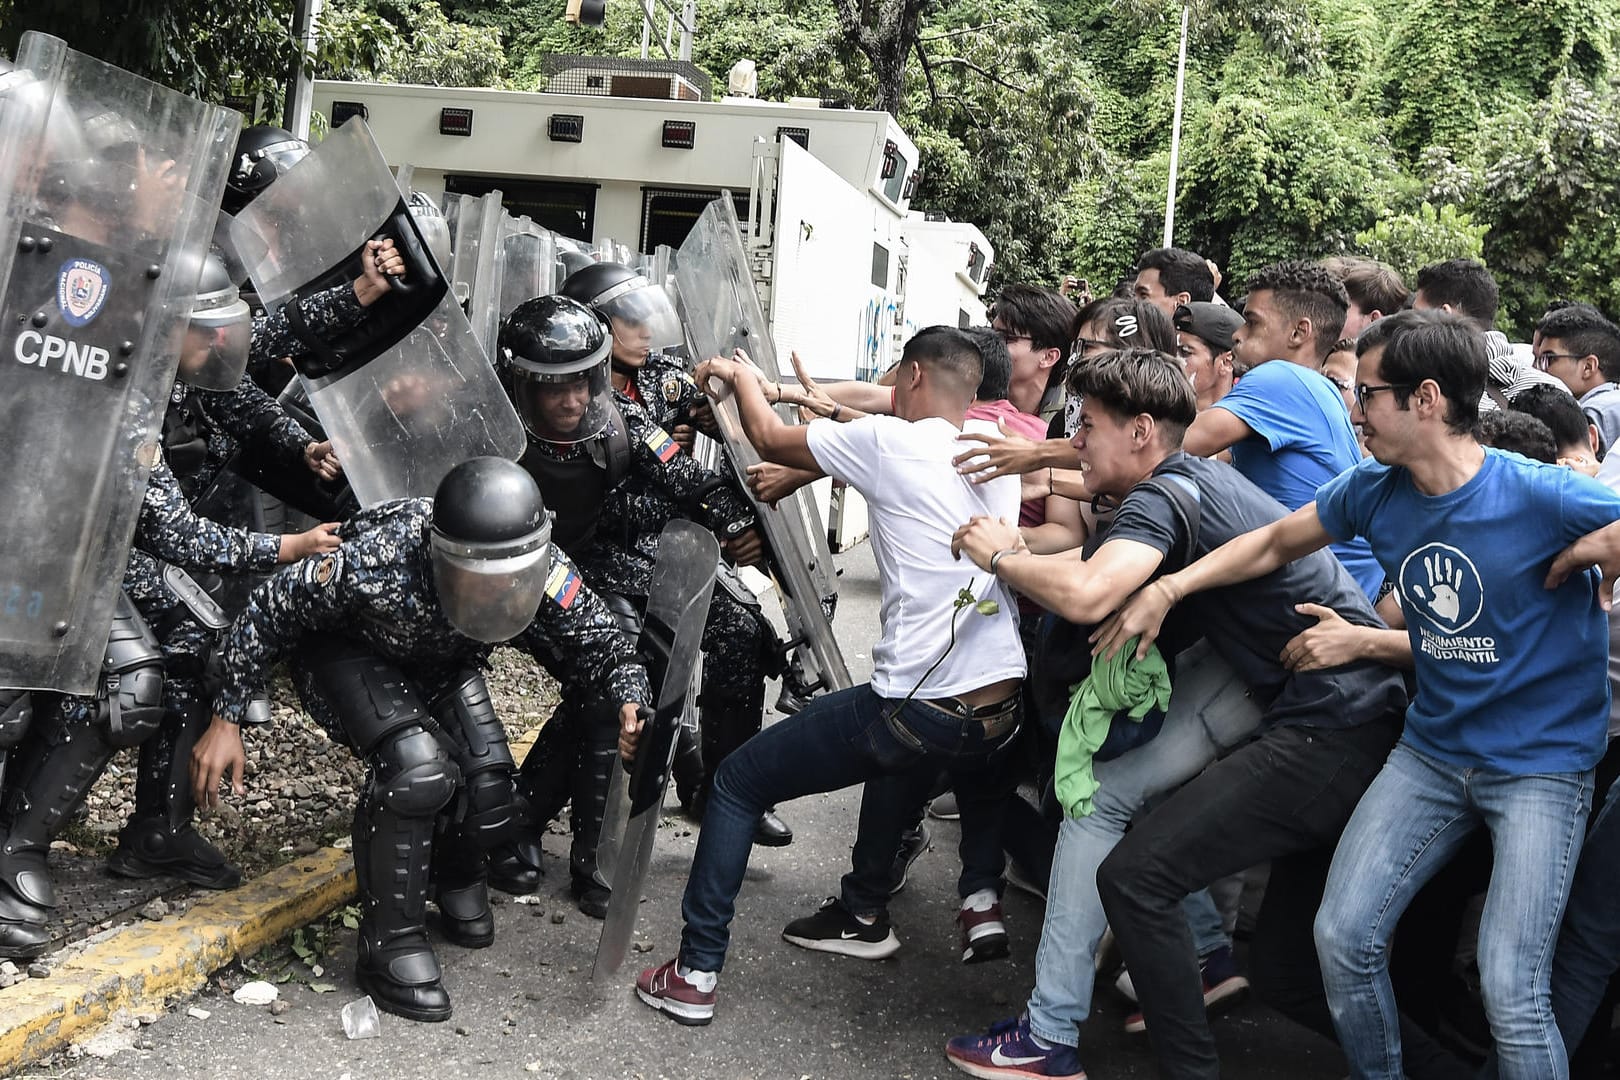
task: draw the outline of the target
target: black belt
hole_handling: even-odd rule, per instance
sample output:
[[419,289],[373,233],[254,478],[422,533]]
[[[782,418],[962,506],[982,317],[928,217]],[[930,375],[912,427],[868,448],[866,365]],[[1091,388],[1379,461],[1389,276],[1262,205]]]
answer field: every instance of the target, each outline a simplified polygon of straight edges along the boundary
[[987,704],[974,706],[956,697],[933,699],[916,699],[919,703],[962,720],[976,720],[983,725],[986,738],[995,738],[1009,730],[1017,721],[1017,713],[1022,694],[1021,689],[1000,700]]

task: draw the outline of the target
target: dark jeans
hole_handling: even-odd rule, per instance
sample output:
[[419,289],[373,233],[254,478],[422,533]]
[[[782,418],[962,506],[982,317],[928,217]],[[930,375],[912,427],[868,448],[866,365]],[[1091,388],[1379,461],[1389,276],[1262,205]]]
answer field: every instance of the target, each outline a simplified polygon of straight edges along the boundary
[[905,822],[941,768],[952,773],[962,810],[961,889],[964,895],[983,888],[999,888],[1002,869],[1001,820],[1007,789],[1000,751],[1011,741],[1015,728],[987,740],[980,721],[959,719],[930,706],[882,699],[867,684],[817,698],[801,712],[767,728],[725,759],[714,779],[682,906],[684,922],[680,959],[690,969],[718,972],[723,966],[735,904],[751,851],[756,820],[767,807],[796,798],[867,782],[852,859],[852,873],[844,878],[844,902],[853,912],[879,912],[887,903],[892,863]]
[[1272,983],[1311,997],[1322,993],[1312,934],[1327,858],[1364,791],[1378,773],[1401,732],[1400,716],[1392,716],[1347,730],[1294,726],[1275,728],[1210,767],[1135,825],[1100,867],[1097,881],[1102,902],[1135,984],[1162,1077],[1219,1077],[1218,1056],[1205,1014],[1198,960],[1180,901],[1190,893],[1228,875],[1271,860],[1272,877],[1256,923],[1255,947]]

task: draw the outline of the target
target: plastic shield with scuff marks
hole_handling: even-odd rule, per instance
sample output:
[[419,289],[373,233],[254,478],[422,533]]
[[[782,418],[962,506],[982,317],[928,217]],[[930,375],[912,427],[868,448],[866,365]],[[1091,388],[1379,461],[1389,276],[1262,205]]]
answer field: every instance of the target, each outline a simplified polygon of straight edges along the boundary
[[499,299],[499,320],[504,320],[515,308],[526,300],[555,293],[558,287],[555,235],[526,217],[508,220],[509,230],[503,237],[504,266]]
[[148,474],[155,461],[161,426],[241,118],[230,110],[207,105],[67,48],[60,39],[29,32],[0,91],[0,295],[5,329],[0,334],[0,458],[7,463],[0,480],[0,686],[94,693]]
[[[348,120],[237,216],[238,252],[262,251],[250,269],[262,300],[273,309],[285,303],[288,319],[308,352],[293,359],[313,409],[334,446],[354,494],[363,507],[402,497],[429,496],[450,468],[475,456],[501,456],[515,461],[525,446],[522,426],[490,363],[439,268],[363,120]],[[328,338],[301,329],[298,306],[287,302],[354,281],[363,271],[363,252],[369,240],[393,238],[407,269],[365,312],[359,323]]]
[[467,290],[465,301],[470,325],[487,354],[494,358],[499,326],[499,313],[494,299],[499,293],[505,262],[501,239],[507,214],[501,204],[502,193],[495,191],[484,196],[473,206],[463,205],[458,237],[459,242],[454,259],[458,296],[464,279]]
[[645,658],[656,701],[646,714],[634,761],[612,772],[597,861],[612,888],[593,970],[593,979],[602,980],[617,971],[627,955],[650,865],[683,713],[689,706],[689,692],[696,669],[720,554],[719,545],[712,532],[690,521],[676,520],[666,525],[659,538],[658,552],[637,652]]
[[[709,204],[677,253],[674,270],[679,308],[692,360],[700,362],[712,356],[729,356],[740,346],[774,380],[778,374],[775,350],[753,286],[730,192]],[[827,613],[838,594],[834,567],[820,515],[808,491],[801,490],[771,506],[755,503],[772,552],[772,565],[782,591],[791,642],[809,688],[844,689],[852,684]],[[761,460],[743,432],[735,401],[729,395],[715,403],[714,411],[733,467],[745,488],[746,468]]]

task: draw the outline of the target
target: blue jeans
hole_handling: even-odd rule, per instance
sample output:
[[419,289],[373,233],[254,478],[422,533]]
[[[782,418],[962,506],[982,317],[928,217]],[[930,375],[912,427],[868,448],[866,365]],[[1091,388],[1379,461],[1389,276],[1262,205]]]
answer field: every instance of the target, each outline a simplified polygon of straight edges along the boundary
[[1398,919],[1419,888],[1444,866],[1472,831],[1482,825],[1490,830],[1494,850],[1492,876],[1480,925],[1478,950],[1482,995],[1499,1056],[1500,1075],[1511,1080],[1565,1080],[1568,1060],[1552,1014],[1550,986],[1554,946],[1581,846],[1591,794],[1592,772],[1514,776],[1455,766],[1420,753],[1401,742],[1397,746],[1353,813],[1337,848],[1314,927],[1329,1008],[1353,1077],[1363,1080],[1401,1080],[1403,1073],[1398,1015],[1388,971],[1388,949]]
[[1552,1008],[1566,1046],[1572,1054],[1585,1035],[1610,980],[1620,962],[1620,877],[1620,781],[1608,791],[1607,799],[1587,835],[1576,870],[1553,962],[1552,985]]
[[[998,752],[1012,740],[1016,727],[987,739],[981,721],[958,718],[923,703],[883,699],[866,684],[817,698],[801,712],[763,730],[726,758],[714,778],[682,906],[684,925],[679,959],[691,970],[722,970],[737,896],[744,877],[758,817],[767,807],[806,795],[832,791],[882,777],[901,775],[926,788],[942,768],[961,778],[963,888],[998,888],[1003,866],[1000,817],[1007,793]],[[880,787],[877,798],[864,798],[850,875],[845,878],[844,903],[857,913],[876,912],[886,905],[891,868],[905,820],[904,794],[892,786],[868,785],[868,796]]]
[[1260,728],[1261,710],[1228,664],[1202,641],[1179,654],[1170,705],[1160,732],[1153,741],[1093,767],[1099,788],[1093,797],[1093,813],[1081,819],[1065,818],[1060,825],[1036,967],[1036,985],[1027,1006],[1032,1030],[1044,1040],[1078,1046],[1078,1027],[1088,1016],[1094,981],[1094,956],[1107,922],[1097,891],[1096,870],[1119,841],[1133,816],[1154,796],[1187,782],[1224,752],[1245,741]]

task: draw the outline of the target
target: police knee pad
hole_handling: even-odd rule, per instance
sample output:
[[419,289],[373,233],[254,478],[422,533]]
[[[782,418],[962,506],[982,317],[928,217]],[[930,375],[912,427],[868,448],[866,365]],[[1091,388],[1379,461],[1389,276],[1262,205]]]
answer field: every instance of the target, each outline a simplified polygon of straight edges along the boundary
[[8,750],[19,744],[29,728],[32,720],[32,695],[28,690],[0,689],[0,753]]
[[371,754],[374,772],[373,795],[384,806],[403,817],[432,817],[453,798],[460,781],[459,771],[435,736],[423,728],[413,727],[391,733]]
[[461,819],[464,836],[480,849],[487,850],[515,839],[520,821],[527,817],[527,802],[518,792],[514,777],[509,770],[488,769],[467,777],[464,787]]
[[123,747],[138,745],[157,730],[164,716],[163,697],[164,672],[162,652],[157,640],[125,594],[120,592],[105,654],[100,716],[106,727],[107,739],[112,746]]

